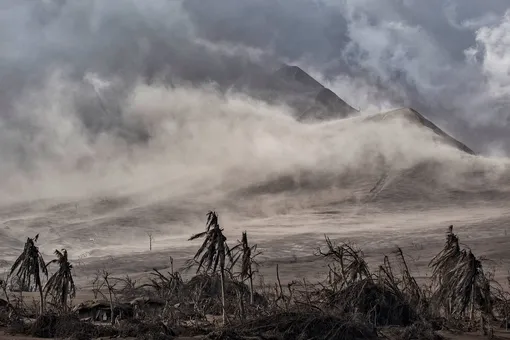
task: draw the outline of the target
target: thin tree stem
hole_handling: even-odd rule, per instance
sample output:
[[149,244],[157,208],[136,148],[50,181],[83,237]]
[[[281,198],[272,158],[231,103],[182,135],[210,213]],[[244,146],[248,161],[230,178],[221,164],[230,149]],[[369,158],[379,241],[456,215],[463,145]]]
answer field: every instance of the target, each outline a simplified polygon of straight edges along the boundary
[[254,303],[254,297],[253,280],[253,274],[250,268],[250,275],[249,279],[250,285],[250,304],[253,305]]
[[44,299],[42,287],[39,283],[39,285],[38,290],[39,288],[40,302],[40,312],[42,316],[44,313]]
[[220,273],[221,285],[222,303],[222,316],[223,326],[227,325],[226,324],[225,297],[225,283],[224,272],[224,268],[221,268]]

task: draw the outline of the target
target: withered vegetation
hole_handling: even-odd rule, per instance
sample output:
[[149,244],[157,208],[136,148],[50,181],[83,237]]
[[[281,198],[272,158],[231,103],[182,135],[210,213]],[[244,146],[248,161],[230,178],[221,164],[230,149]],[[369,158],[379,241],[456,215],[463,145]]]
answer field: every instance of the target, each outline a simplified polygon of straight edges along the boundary
[[[179,271],[174,271],[172,258],[169,271],[154,269],[144,279],[134,280],[129,277],[114,277],[106,270],[98,271],[92,284],[95,300],[75,305],[71,304],[76,292],[72,274],[73,269],[65,249],[55,251],[56,259],[45,264],[35,244],[37,240],[29,238],[22,253],[13,265],[8,278],[0,282],[6,300],[0,301],[0,324],[11,333],[21,333],[41,337],[88,339],[99,337],[134,337],[144,339],[170,339],[182,336],[200,336],[205,339],[378,339],[440,339],[439,330],[478,331],[491,338],[495,328],[509,326],[510,298],[503,287],[493,280],[493,274],[484,268],[482,259],[475,256],[470,249],[463,249],[451,225],[447,230],[445,246],[430,262],[431,278],[420,285],[412,273],[404,252],[399,248],[381,259],[380,265],[370,267],[362,250],[350,242],[335,243],[326,235],[324,245],[314,255],[327,264],[328,271],[320,281],[312,283],[305,280],[282,284],[277,265],[275,285],[255,285],[259,265],[257,245],[249,242],[248,234],[243,232],[240,239],[231,249],[223,232],[217,212],[208,212],[205,232],[191,236],[190,240],[203,240],[196,254],[182,270],[196,269],[194,276],[185,281]],[[37,309],[23,304],[22,293],[28,290],[39,291],[41,300]]]

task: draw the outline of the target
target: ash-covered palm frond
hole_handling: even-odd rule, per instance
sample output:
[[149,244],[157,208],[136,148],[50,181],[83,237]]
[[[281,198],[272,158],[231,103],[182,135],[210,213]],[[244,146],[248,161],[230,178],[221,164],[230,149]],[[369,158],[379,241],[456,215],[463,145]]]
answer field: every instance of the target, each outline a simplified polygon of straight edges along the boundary
[[402,295],[401,292],[400,285],[402,281],[397,278],[394,274],[392,265],[388,256],[385,256],[384,259],[383,264],[379,266],[379,272],[377,278],[378,278],[378,282],[381,286],[385,286],[388,289],[395,294]]
[[364,258],[363,252],[354,245],[346,243],[343,243],[339,245],[334,245],[329,238],[330,237],[325,236],[327,247],[326,253],[319,249],[319,254],[327,259],[331,259],[340,266],[340,273],[336,273],[336,276],[340,276],[339,279],[342,280],[342,284],[348,284],[367,279],[368,280],[372,280],[372,275]]
[[148,286],[152,288],[156,291],[160,298],[168,299],[177,297],[179,295],[185,284],[179,272],[169,273],[168,271],[167,276],[162,273],[155,268],[151,271],[149,281],[150,282],[140,287]]
[[461,253],[458,236],[453,233],[453,225],[450,225],[447,232],[446,237],[446,242],[443,248],[431,261],[428,265],[433,268],[432,278],[433,282],[439,285],[444,278],[445,280],[445,275],[457,264],[459,257]]
[[252,276],[256,272],[259,265],[255,258],[262,253],[257,251],[257,244],[250,246],[248,240],[247,232],[243,232],[241,241],[238,241],[238,244],[231,249],[231,253],[233,254],[233,258],[232,267],[237,264],[240,264],[240,275],[243,280],[248,278]]
[[37,289],[41,284],[41,273],[47,275],[47,272],[43,257],[40,253],[38,248],[35,244],[36,242],[36,238],[27,238],[22,254],[18,257],[12,266],[9,275],[10,277],[16,271],[15,275],[19,278],[22,285],[30,287],[34,282]]
[[415,278],[411,274],[402,250],[399,246],[394,253],[396,257],[401,268],[402,278],[402,290],[404,294],[408,296],[411,301],[417,304],[423,297],[422,291]]
[[262,253],[257,252],[257,245],[250,246],[248,239],[247,232],[242,232],[242,238],[235,247],[233,247],[231,251],[233,255],[233,259],[231,265],[231,270],[241,259],[240,266],[241,270],[239,274],[243,282],[248,279],[250,284],[250,303],[253,304],[254,302],[254,296],[253,279],[255,274],[258,270],[259,265],[255,259],[255,258]]
[[194,240],[200,238],[205,238],[202,244],[195,255],[192,261],[198,266],[197,273],[202,270],[208,273],[217,273],[218,265],[221,270],[225,269],[226,259],[233,263],[233,257],[231,251],[226,242],[227,238],[223,235],[223,231],[220,227],[217,214],[211,210],[207,215],[206,231],[191,236],[189,240]]
[[47,276],[48,274],[46,266],[43,257],[36,245],[39,234],[34,238],[27,238],[22,254],[18,257],[10,269],[9,276],[10,278],[15,272],[15,275],[18,279],[21,287],[31,287],[32,283],[34,284],[35,288],[39,290],[41,301],[41,313],[44,309],[44,301],[42,291],[41,273]]
[[198,274],[201,270],[207,274],[215,274],[219,268],[219,271],[221,280],[222,300],[223,324],[226,325],[225,296],[225,281],[226,259],[228,259],[230,263],[233,263],[233,257],[222,230],[219,225],[217,212],[209,211],[207,215],[206,231],[192,236],[190,240],[205,237],[204,241],[195,255],[192,261],[198,265],[197,272]]
[[450,226],[447,235],[447,239],[444,249],[430,262],[433,269],[433,278],[436,285],[436,289],[433,295],[434,301],[445,308],[448,314],[452,314],[463,315],[470,307],[470,316],[473,317],[475,307],[481,312],[485,314],[492,313],[491,295],[490,281],[484,272],[481,261],[475,257],[471,250],[460,249],[458,237],[453,233],[452,226]]
[[72,268],[73,268],[68,259],[68,254],[66,249],[62,249],[62,251],[56,250],[54,252],[57,258],[49,262],[46,267],[56,262],[59,266],[57,270],[49,279],[44,289],[45,291],[45,297],[51,295],[55,304],[67,311],[68,305],[68,298],[73,298],[76,294],[76,289],[72,274]]
[[453,312],[457,314],[462,314],[466,312],[468,307],[474,308],[475,306],[485,313],[490,312],[490,283],[484,273],[482,263],[474,256],[470,250],[462,250],[457,266],[451,269],[449,277],[450,279],[447,286],[450,290],[450,298],[453,303]]

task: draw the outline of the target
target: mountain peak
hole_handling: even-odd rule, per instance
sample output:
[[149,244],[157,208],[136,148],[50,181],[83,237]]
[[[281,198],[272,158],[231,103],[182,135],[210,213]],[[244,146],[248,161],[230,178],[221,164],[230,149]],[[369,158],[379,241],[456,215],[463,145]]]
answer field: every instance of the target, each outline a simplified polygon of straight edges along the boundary
[[311,76],[299,67],[294,65],[285,65],[275,72],[276,76],[287,81],[295,82],[299,83],[308,88],[318,90],[319,90],[325,87]]
[[294,105],[299,113],[297,117],[301,120],[308,120],[312,119],[317,120],[344,118],[357,111],[343,100],[331,90],[324,86],[298,66],[292,65],[284,65],[273,74],[274,77],[284,82],[290,89],[292,88],[294,93],[298,94],[302,97],[309,97],[305,104],[301,103],[298,106]]
[[440,137],[442,141],[464,152],[473,155],[477,155],[474,151],[467,146],[444,131],[416,110],[412,108],[402,108],[390,111],[368,118],[375,120],[383,120],[395,118],[402,118],[406,119],[411,122],[427,128],[433,131],[436,135]]

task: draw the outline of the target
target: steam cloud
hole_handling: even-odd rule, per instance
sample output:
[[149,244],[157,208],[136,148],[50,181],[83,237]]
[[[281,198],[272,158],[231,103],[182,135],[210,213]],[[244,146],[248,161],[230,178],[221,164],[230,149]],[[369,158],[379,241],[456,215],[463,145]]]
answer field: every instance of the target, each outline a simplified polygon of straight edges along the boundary
[[493,140],[505,139],[506,149],[510,146],[505,138],[509,116],[507,87],[509,76],[506,62],[510,55],[510,45],[507,37],[509,22],[508,3],[504,1],[447,1],[389,0],[299,1],[290,3],[259,1],[223,1],[205,4],[197,0],[184,3],[201,33],[214,41],[225,41],[244,44],[272,52],[281,58],[304,65],[306,69],[312,69],[345,99],[361,109],[394,105],[412,106],[423,112],[481,151]]
[[[186,174],[190,185],[220,185],[223,179],[217,173],[229,174],[240,163],[253,170],[242,178],[255,178],[261,164],[272,164],[270,171],[275,173],[295,167],[306,168],[335,156],[322,153],[319,143],[340,142],[327,136],[315,139],[317,143],[303,143],[317,127],[301,125],[292,119],[292,112],[284,106],[269,106],[243,95],[230,93],[229,87],[247,71],[260,65],[270,70],[285,62],[301,65],[348,102],[365,111],[377,111],[398,106],[414,106],[478,151],[510,151],[510,140],[507,136],[509,115],[510,14],[506,0],[487,0],[482,4],[476,0],[427,1],[411,0],[275,1],[219,0],[215,1],[53,0],[27,2],[4,0],[0,6],[0,171],[5,198],[23,190],[32,196],[69,194],[72,190],[82,193],[98,187],[124,187],[119,174],[136,173],[130,188],[157,186],[160,179],[174,185],[173,195],[190,188],[174,187],[182,180],[176,174]],[[222,170],[211,176],[206,164],[222,159]],[[91,183],[82,183],[84,172]],[[331,163],[332,169],[340,165]]]

